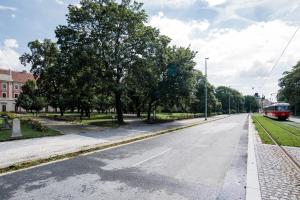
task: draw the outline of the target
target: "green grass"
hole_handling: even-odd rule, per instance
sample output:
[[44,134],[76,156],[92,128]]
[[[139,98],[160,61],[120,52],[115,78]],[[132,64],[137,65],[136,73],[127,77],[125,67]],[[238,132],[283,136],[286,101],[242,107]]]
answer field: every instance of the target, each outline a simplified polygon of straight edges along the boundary
[[[272,144],[272,142],[264,131],[263,129],[255,120],[259,121],[272,135],[276,142],[284,146],[289,146],[300,147],[300,138],[298,137],[300,134],[300,130],[288,127],[287,122],[283,121],[278,121],[271,119],[265,117],[261,115],[253,115],[254,123],[256,128],[263,143],[270,144]],[[290,130],[293,134],[289,133]]]
[[103,127],[117,127],[121,126],[116,122],[118,121],[110,119],[109,120],[105,119],[85,119],[80,122],[81,123],[87,125],[91,125]]
[[[55,120],[71,121],[88,125],[92,125],[104,127],[118,127],[119,125],[117,124],[115,118],[113,121],[113,116],[117,115],[115,113],[103,114],[91,113],[91,118],[85,117],[84,116],[82,120],[80,120],[80,114],[78,113],[65,113],[64,116],[60,116],[60,114],[56,113],[41,113],[38,117],[43,117]],[[204,117],[203,113],[199,113],[195,114],[191,113],[157,113],[155,122],[165,122],[172,121],[176,120],[189,119],[197,117]],[[142,118],[146,119],[147,115],[147,114],[142,112],[141,117]],[[124,115],[125,120],[127,117],[131,118],[129,116]],[[28,117],[28,115],[24,115],[23,117]]]
[[[60,132],[49,128],[48,129],[46,132],[37,131],[37,130],[31,128],[31,126],[25,122],[22,122],[21,125],[21,129],[23,137],[20,139],[25,139],[41,137],[52,136],[62,135]],[[0,130],[0,142],[5,141],[11,140],[11,130]],[[2,120],[0,120],[0,125],[2,128]],[[11,121],[8,122],[11,123]]]

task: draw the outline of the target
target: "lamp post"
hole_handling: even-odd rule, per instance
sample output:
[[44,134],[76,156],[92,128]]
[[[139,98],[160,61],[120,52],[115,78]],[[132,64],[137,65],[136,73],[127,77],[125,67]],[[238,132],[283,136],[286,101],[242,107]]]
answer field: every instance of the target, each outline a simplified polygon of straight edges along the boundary
[[[229,97],[228,102],[228,113],[230,116],[231,112],[231,104],[230,93],[231,93],[228,88],[228,99]],[[231,86],[227,87],[230,88],[230,87]]]
[[231,114],[231,110],[230,105],[231,104],[230,101],[230,92],[229,94],[229,116]]
[[210,58],[205,58],[205,120],[207,120],[207,109],[208,105],[206,104],[208,104],[207,99],[207,60]]

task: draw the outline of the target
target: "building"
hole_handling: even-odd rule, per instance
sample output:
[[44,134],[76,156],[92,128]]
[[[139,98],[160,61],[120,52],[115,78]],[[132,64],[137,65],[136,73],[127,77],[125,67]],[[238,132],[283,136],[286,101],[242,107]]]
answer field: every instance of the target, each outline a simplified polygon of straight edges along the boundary
[[0,112],[14,112],[21,111],[21,108],[18,108],[15,106],[16,102],[15,102],[21,92],[21,88],[23,84],[24,84],[29,80],[34,80],[33,74],[29,73],[25,71],[20,72],[16,71],[8,70],[4,69],[0,69]]

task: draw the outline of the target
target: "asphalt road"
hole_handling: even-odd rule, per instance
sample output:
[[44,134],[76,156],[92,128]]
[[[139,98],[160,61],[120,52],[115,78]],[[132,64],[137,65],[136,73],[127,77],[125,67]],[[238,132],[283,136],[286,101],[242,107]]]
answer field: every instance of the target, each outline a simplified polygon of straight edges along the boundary
[[247,148],[247,115],[235,115],[228,118],[178,131],[151,139],[71,159],[7,175],[0,176],[0,200],[17,199],[21,200],[34,199],[40,200],[44,199],[93,199],[97,200],[124,199],[173,199],[231,199],[245,199],[245,188]]

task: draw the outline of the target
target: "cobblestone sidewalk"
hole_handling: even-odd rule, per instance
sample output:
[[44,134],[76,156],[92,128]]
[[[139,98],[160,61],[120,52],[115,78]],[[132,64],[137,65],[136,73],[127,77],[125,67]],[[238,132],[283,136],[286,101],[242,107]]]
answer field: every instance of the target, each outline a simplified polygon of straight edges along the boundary
[[[282,154],[276,146],[273,145],[261,144],[258,140],[255,147],[258,169],[259,180],[262,198],[264,200],[300,200],[300,174],[288,161]],[[300,148],[286,148],[290,153],[298,159],[300,155]]]

